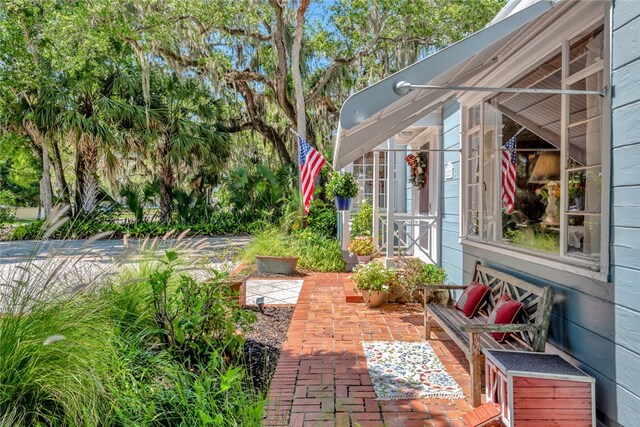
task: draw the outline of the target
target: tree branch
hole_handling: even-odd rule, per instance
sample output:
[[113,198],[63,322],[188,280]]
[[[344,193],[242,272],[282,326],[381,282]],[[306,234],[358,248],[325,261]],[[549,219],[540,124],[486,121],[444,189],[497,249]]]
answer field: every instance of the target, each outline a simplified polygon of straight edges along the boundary
[[[266,35],[254,32],[250,32],[243,29],[237,28],[232,28],[221,25],[221,26],[215,28],[215,30],[225,33],[232,36],[245,36],[253,38],[260,41],[266,42],[270,40],[270,34]],[[201,35],[204,35],[212,31],[213,29],[204,25],[199,19],[191,15],[185,15],[178,17],[179,21],[187,20],[193,22],[198,28]]]
[[234,70],[229,72],[225,73],[224,77],[228,83],[231,83],[243,81],[245,82],[250,81],[258,82],[268,86],[271,90],[275,92],[275,88],[273,83],[264,75],[260,73],[253,71],[248,70],[242,71]]
[[268,124],[262,119],[258,113],[253,92],[247,83],[240,81],[236,86],[239,92],[245,100],[245,103],[251,126],[254,129],[270,141],[271,141],[283,165],[292,163],[291,157],[287,149],[282,136],[274,127]]
[[228,133],[236,133],[251,129],[255,129],[255,127],[254,122],[246,122],[244,123],[236,124],[229,126],[224,127],[224,130]]
[[380,30],[367,46],[359,52],[348,58],[335,58],[331,64],[327,68],[318,82],[308,93],[307,97],[305,98],[307,102],[310,102],[317,97],[330,81],[334,72],[343,66],[349,66],[359,59],[374,53],[377,44],[381,39],[381,34],[384,27],[384,22]]

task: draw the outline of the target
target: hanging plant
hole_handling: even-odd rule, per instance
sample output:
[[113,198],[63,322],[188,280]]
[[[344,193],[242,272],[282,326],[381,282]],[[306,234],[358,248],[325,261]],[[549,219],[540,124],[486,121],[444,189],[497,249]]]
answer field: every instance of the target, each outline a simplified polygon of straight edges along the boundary
[[426,152],[422,152],[415,154],[410,154],[405,157],[407,163],[411,170],[411,175],[410,179],[412,184],[419,189],[422,189],[426,186],[428,177],[427,171],[428,163],[428,156]]

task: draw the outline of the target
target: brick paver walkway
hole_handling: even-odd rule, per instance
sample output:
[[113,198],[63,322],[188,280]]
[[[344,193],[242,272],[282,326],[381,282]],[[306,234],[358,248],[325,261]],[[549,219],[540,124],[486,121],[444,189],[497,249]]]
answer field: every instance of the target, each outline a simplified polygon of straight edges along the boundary
[[[445,399],[378,401],[368,374],[361,342],[373,340],[421,341],[423,336],[421,307],[417,304],[405,305],[390,304],[376,309],[369,309],[363,304],[346,303],[343,284],[348,278],[348,274],[329,273],[306,276],[271,385],[266,413],[265,425],[272,426],[404,426],[462,426],[461,416],[472,409],[466,399],[450,400]],[[449,372],[468,396],[470,390],[469,375],[466,360],[461,350],[443,332],[436,332],[438,338],[429,342]]]

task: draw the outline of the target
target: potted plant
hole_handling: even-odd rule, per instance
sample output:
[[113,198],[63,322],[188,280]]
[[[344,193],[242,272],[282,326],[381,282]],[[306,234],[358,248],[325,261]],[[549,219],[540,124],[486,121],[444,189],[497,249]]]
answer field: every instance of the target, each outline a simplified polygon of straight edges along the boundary
[[[418,286],[429,286],[442,284],[446,280],[447,275],[444,269],[433,264],[427,264],[418,259],[405,259],[404,261],[401,275],[402,277],[401,283],[404,290],[410,295],[416,290]],[[425,303],[429,302],[433,302],[444,305],[448,304],[449,298],[449,292],[445,290],[432,290],[425,293]]]
[[375,251],[373,240],[371,236],[355,236],[351,241],[348,246],[349,252],[353,254],[357,257],[359,263],[368,263],[371,259]]
[[355,197],[358,193],[358,185],[356,180],[352,173],[347,172],[343,173],[337,172],[333,172],[330,181],[328,182],[326,190],[329,196],[333,196],[334,197],[337,209],[342,211],[350,209],[351,199]]
[[381,262],[372,262],[367,264],[363,264],[356,267],[351,277],[356,282],[356,289],[360,291],[367,306],[373,308],[380,306],[396,281],[397,278],[395,269],[385,267]]
[[269,228],[259,233],[256,237],[242,252],[242,259],[249,263],[254,264],[259,273],[290,275],[295,274],[298,259],[296,247],[291,237],[275,228]]

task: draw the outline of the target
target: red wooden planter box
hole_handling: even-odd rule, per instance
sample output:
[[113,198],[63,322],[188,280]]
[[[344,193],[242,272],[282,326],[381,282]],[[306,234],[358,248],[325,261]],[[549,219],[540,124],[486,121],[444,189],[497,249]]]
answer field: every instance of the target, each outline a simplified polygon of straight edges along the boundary
[[486,362],[486,388],[487,402],[493,402],[502,410],[502,421],[507,426],[525,427],[530,426],[555,426],[578,427],[595,426],[595,380],[580,370],[556,355],[540,353],[497,350],[485,350]]

